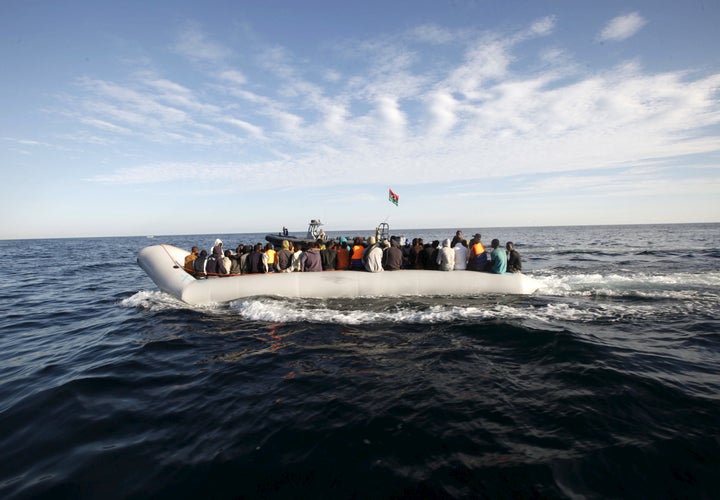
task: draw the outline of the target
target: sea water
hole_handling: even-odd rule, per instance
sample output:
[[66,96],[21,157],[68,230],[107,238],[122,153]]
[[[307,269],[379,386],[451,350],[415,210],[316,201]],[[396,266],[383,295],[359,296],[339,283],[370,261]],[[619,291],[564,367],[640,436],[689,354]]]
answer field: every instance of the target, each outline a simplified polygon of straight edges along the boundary
[[[531,296],[419,297],[320,300],[261,297],[193,307],[160,292],[134,261],[141,247],[158,243],[209,248],[218,236],[229,246],[263,241],[263,234],[241,234],[0,241],[6,262],[0,306],[0,498],[253,497],[432,497],[646,497],[716,497],[720,482],[720,224],[464,229],[466,236],[482,231],[484,240],[514,241],[523,258],[524,271],[540,281],[541,289]],[[442,239],[452,236],[456,228],[390,231],[407,238]],[[371,231],[337,231],[329,236],[369,236]]]

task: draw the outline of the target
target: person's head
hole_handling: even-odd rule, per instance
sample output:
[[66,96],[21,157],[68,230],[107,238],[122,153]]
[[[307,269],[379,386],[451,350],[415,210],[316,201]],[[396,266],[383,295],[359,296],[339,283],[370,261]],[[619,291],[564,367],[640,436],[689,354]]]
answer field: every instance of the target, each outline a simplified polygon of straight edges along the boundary
[[370,236],[368,239],[368,244],[371,245],[372,245],[376,244],[376,238],[374,236]]
[[391,246],[391,242],[388,240],[384,240],[383,243],[383,247],[386,248],[390,248]]
[[458,238],[462,238],[462,232],[461,230],[457,230],[456,233],[456,237]]
[[335,243],[334,240],[331,240],[327,242],[326,247],[330,249],[333,249],[335,247]]
[[230,257],[232,254],[233,253],[229,250],[225,250],[224,255],[226,257]]
[[214,246],[222,246],[222,241],[220,239],[216,239],[215,242]]
[[514,251],[514,246],[513,242],[507,242],[506,245],[506,250],[512,252],[510,251]]
[[193,246],[191,250],[191,253],[195,255],[197,255],[199,251],[199,248],[197,246]]
[[476,243],[481,241],[481,235],[480,233],[476,233],[473,238],[473,239]]
[[283,240],[281,243],[281,245],[282,249],[289,250],[290,248],[290,244],[288,240]]
[[443,247],[450,247],[451,243],[451,240],[448,238],[443,241]]
[[255,251],[261,251],[263,250],[263,246],[262,243],[258,242],[255,246]]
[[491,242],[491,246],[492,248],[496,248],[498,247],[500,243],[498,239],[493,239]]
[[207,251],[203,249],[200,253],[199,255],[202,259],[203,258],[207,257]]
[[265,247],[266,252],[267,251],[275,249],[272,243],[267,243]]
[[244,250],[244,245],[239,243],[236,249],[236,254],[242,254]]
[[439,240],[434,240],[432,243],[432,248],[438,248],[440,244]]

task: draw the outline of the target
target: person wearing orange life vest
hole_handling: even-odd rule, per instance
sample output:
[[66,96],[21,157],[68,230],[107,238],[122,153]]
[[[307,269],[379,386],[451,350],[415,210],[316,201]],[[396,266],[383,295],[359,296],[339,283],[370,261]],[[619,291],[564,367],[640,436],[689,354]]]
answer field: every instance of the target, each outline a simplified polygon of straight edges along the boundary
[[475,271],[483,271],[487,262],[487,254],[484,246],[481,241],[481,233],[476,233],[471,241],[467,269]]
[[364,270],[364,266],[362,260],[362,258],[365,248],[364,242],[362,237],[359,236],[354,239],[354,243],[352,247],[351,252],[350,268],[354,270]]

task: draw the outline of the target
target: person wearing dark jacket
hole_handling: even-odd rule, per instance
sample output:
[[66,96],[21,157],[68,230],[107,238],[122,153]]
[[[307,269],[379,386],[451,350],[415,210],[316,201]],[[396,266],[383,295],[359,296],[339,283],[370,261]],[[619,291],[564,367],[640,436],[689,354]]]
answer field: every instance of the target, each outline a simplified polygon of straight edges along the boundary
[[263,247],[262,243],[257,243],[254,248],[252,252],[249,254],[247,263],[248,267],[248,273],[268,273],[267,264],[267,257],[263,251]]
[[436,263],[438,251],[439,244],[439,240],[434,240],[431,244],[429,243],[424,245],[423,252],[423,261],[424,269],[429,270],[437,270],[437,263]]
[[198,279],[206,278],[207,276],[206,271],[207,251],[203,249],[198,256],[193,262],[194,276]]
[[292,254],[288,240],[283,240],[281,244],[281,250],[277,251],[275,262],[275,270],[278,272],[288,272],[292,271],[291,266]]
[[337,251],[335,247],[336,246],[334,241],[331,240],[327,242],[325,249],[321,250],[321,256],[322,266],[323,270],[328,271],[335,270],[336,267]]
[[214,274],[223,275],[228,273],[228,269],[225,269],[224,258],[223,242],[219,239],[216,239],[212,252],[212,256],[215,262],[215,269],[213,270]]
[[508,255],[507,268],[507,272],[521,272],[522,268],[521,258],[519,252],[515,248],[513,242],[506,242],[506,250]]
[[425,257],[423,239],[421,238],[415,238],[410,249],[409,254],[409,264],[410,268],[415,269],[425,269]]
[[311,248],[304,252],[301,258],[301,267],[303,272],[322,272],[322,263],[320,251],[320,245],[317,241]]
[[397,241],[392,238],[389,242],[385,240],[385,247],[383,251],[382,265],[385,270],[392,271],[401,269],[403,264],[403,252],[399,247]]

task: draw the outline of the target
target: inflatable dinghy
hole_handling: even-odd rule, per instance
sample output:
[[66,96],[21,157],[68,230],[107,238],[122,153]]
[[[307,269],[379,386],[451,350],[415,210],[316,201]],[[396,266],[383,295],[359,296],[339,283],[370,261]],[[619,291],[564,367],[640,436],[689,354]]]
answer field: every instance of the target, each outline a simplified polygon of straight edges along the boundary
[[323,298],[429,296],[476,296],[482,294],[532,294],[538,287],[538,283],[528,276],[518,273],[509,273],[500,275],[473,271],[455,271],[447,272],[424,270],[404,270],[373,273],[362,271],[337,271],[252,274],[196,279],[183,269],[184,258],[190,253],[186,250],[163,244],[145,247],[138,253],[137,262],[160,289],[189,304],[220,303],[251,296],[275,296],[291,298]]

